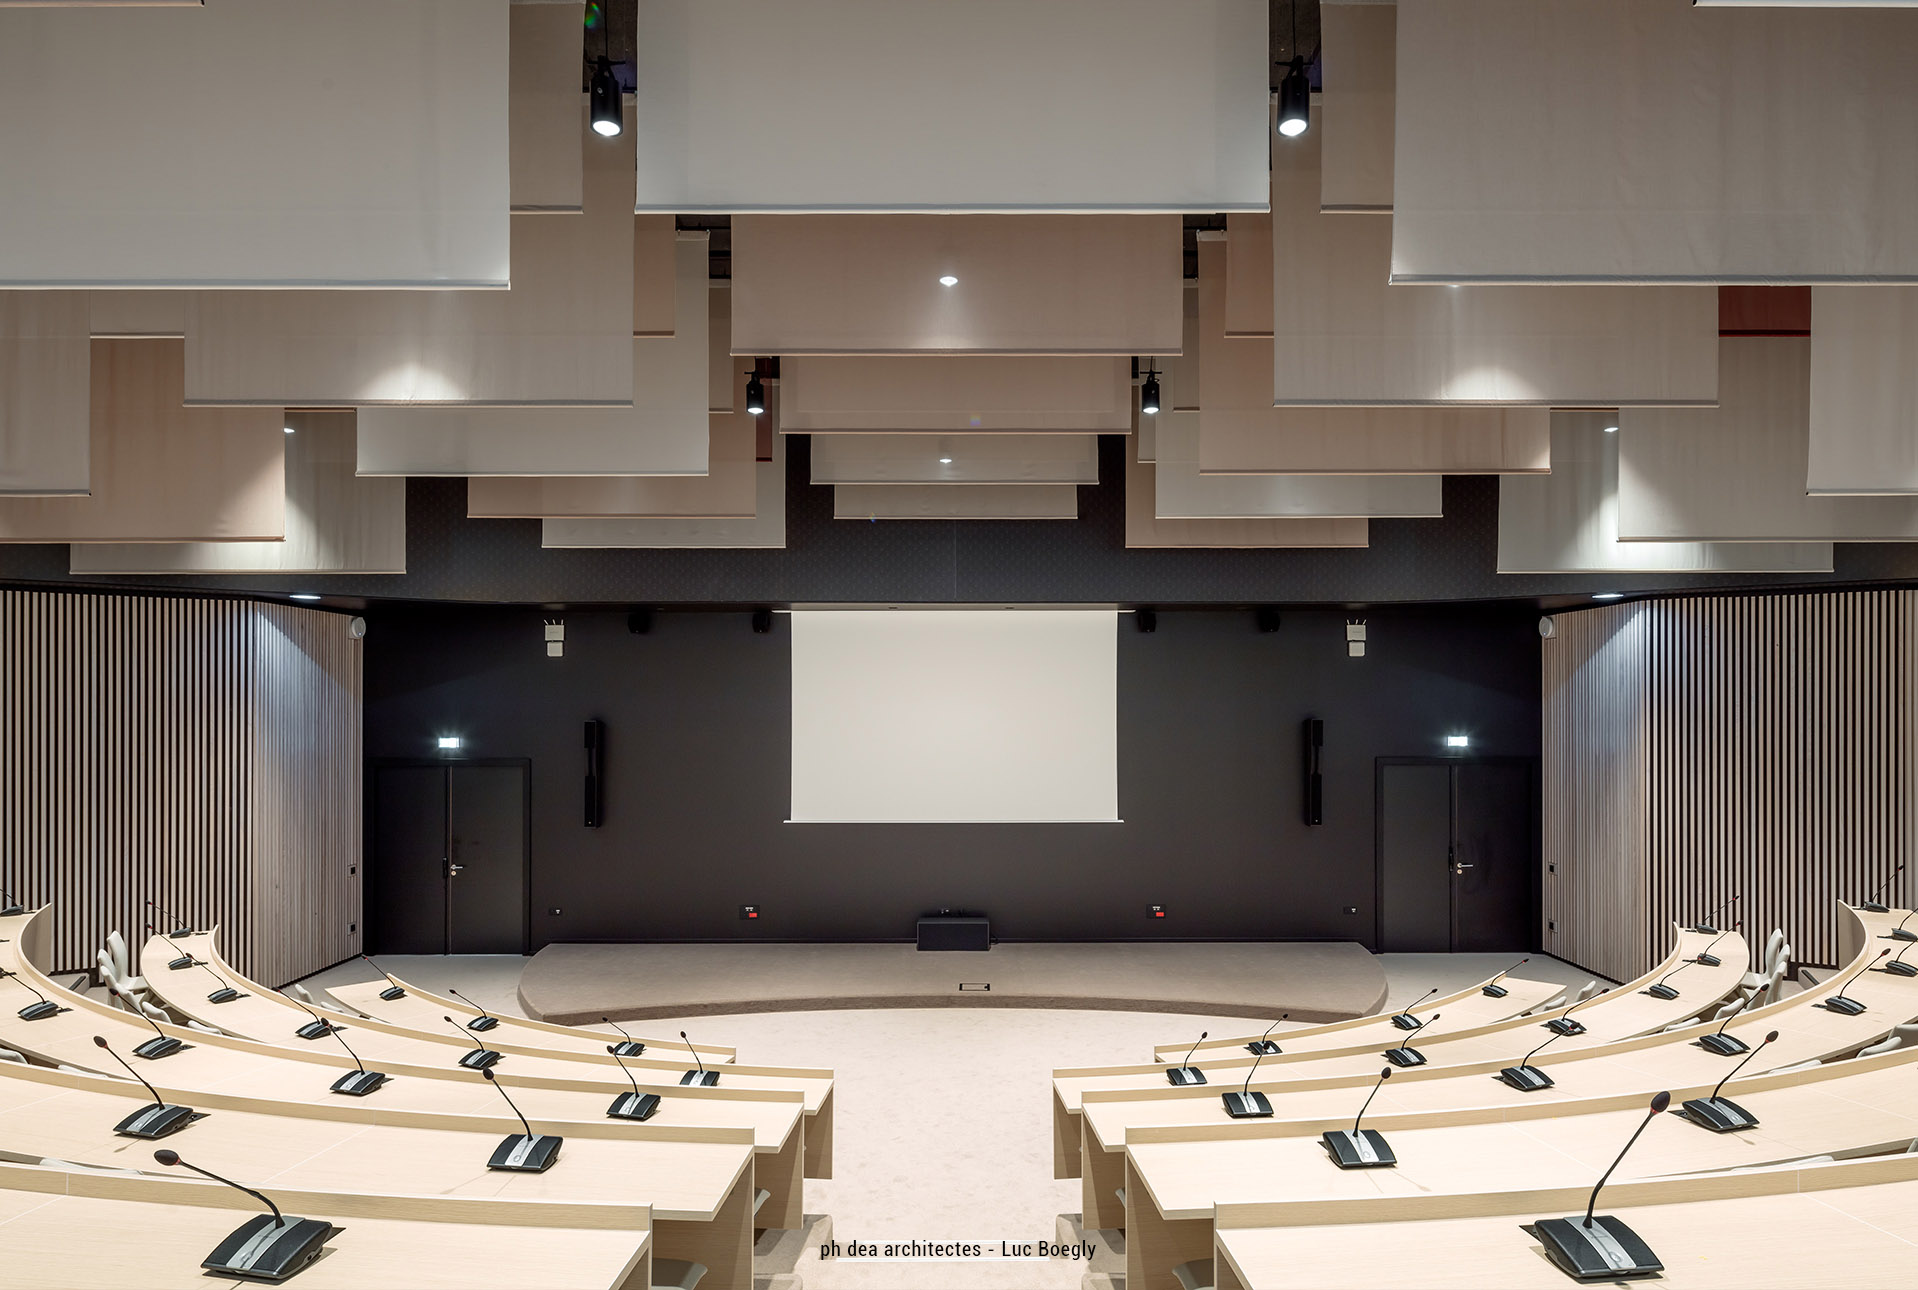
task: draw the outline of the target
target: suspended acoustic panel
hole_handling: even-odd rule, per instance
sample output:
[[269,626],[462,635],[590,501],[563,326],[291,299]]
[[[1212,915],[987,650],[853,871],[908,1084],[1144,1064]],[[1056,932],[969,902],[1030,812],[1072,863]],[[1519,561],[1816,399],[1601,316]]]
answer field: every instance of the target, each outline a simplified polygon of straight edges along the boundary
[[695,548],[782,549],[786,542],[786,491],[785,437],[775,434],[771,460],[755,465],[756,505],[753,519],[595,518],[549,518],[542,520],[542,546],[546,548],[617,548],[680,549]]
[[0,150],[8,170],[0,195],[0,286],[505,287],[509,280],[508,5],[504,0],[219,0],[193,12],[82,7],[0,10]]
[[1161,396],[1170,401],[1167,405],[1177,412],[1198,411],[1201,386],[1200,352],[1201,344],[1199,298],[1197,282],[1185,284],[1182,293],[1182,346],[1180,354],[1164,356],[1159,366],[1166,384]]
[[683,307],[672,339],[626,337],[633,383],[625,398],[631,406],[600,408],[429,408],[365,407],[360,410],[359,469],[360,474],[466,476],[702,475],[708,470],[708,405],[707,233],[679,234],[677,298]]
[[1180,350],[1183,221],[1177,216],[741,215],[732,219],[733,352],[764,355],[960,353],[1058,355],[1170,354]]
[[82,497],[0,497],[0,542],[137,542],[281,540],[286,536],[283,412],[278,408],[196,409],[182,403],[182,342],[173,339],[92,341],[90,359],[90,494]]
[[782,430],[789,432],[977,433],[982,432],[1128,432],[1130,427],[1131,371],[1128,359],[1103,357],[1008,357],[969,356],[794,357],[781,360]]
[[1018,4],[952,4],[939,0],[647,0],[639,6],[636,120],[640,125],[638,209],[677,212],[1118,212],[1258,209],[1264,202],[1267,18],[1266,0],[1031,0]]
[[183,290],[129,290],[89,291],[92,336],[100,338],[135,339],[185,336],[196,293]]
[[579,91],[582,60],[583,3],[512,3],[509,22],[509,116],[511,205],[514,211],[578,213],[583,205],[582,147],[587,126],[585,96]]
[[1809,446],[1807,489],[1814,495],[1889,495],[1918,493],[1918,287],[1811,287]]
[[1347,3],[1327,1],[1320,8],[1323,91],[1315,108],[1315,124],[1323,139],[1320,209],[1328,213],[1389,213],[1393,205],[1394,121],[1396,106],[1396,46],[1397,6],[1392,3]]
[[1274,548],[1365,547],[1368,543],[1368,520],[1360,519],[1263,518],[1259,519],[1160,519],[1156,516],[1155,468],[1129,455],[1126,476],[1126,548]]
[[735,388],[732,378],[731,331],[731,294],[729,281],[715,281],[710,283],[708,295],[709,327],[709,348],[708,365],[709,391],[708,412],[713,413],[731,413],[734,409]]
[[638,215],[633,217],[633,302],[632,335],[670,338],[675,334],[678,305],[676,298],[677,280],[676,224],[672,216]]
[[951,487],[942,485],[835,485],[834,490],[834,518],[851,520],[996,519],[1077,519],[1077,487],[1065,485]]
[[[613,285],[633,278],[636,229],[628,203],[630,134],[609,141],[586,133],[585,212],[572,217],[526,214],[512,216],[513,289],[505,292],[372,291],[360,292],[209,291],[198,293],[187,341],[187,397],[201,404],[377,405],[442,404],[520,406],[625,404],[631,396],[632,294]],[[667,237],[670,225],[654,227],[653,236]]]
[[55,495],[87,493],[89,486],[89,365],[88,304],[84,294],[63,292],[0,292],[0,495]]
[[1202,473],[1363,474],[1491,473],[1549,470],[1549,416],[1544,408],[1275,408],[1270,405],[1274,347],[1267,341],[1223,337],[1223,244],[1202,236],[1199,245],[1200,370],[1199,463]]
[[1553,411],[1550,474],[1501,478],[1498,515],[1498,571],[1504,573],[1713,572],[1722,571],[1828,572],[1833,568],[1831,543],[1620,542],[1617,535],[1618,437],[1616,412],[1599,410]]
[[[756,508],[756,418],[743,410],[743,390],[738,414],[710,414],[710,467],[705,475],[645,477],[473,477],[468,482],[468,518],[572,516],[589,517],[669,517],[752,518]],[[754,360],[731,359],[737,384],[742,388]]]
[[1918,135],[1908,125],[1918,114],[1918,29],[1908,14],[1832,7],[1699,10],[1675,0],[1433,0],[1399,10],[1392,273],[1394,282],[1897,282],[1918,279]]
[[360,478],[355,475],[355,416],[351,410],[287,411],[284,424],[295,432],[285,436],[286,537],[283,541],[190,542],[137,544],[77,543],[71,547],[70,571],[76,574],[314,573],[398,574],[406,572],[406,531],[405,480],[395,478]]
[[1097,437],[1090,435],[814,435],[811,439],[811,482],[815,484],[934,484],[967,485],[1097,484],[1098,480]]
[[1271,212],[1229,214],[1226,219],[1225,257],[1226,265],[1224,335],[1233,338],[1271,338],[1273,334],[1273,232]]
[[1319,209],[1319,135],[1310,131],[1296,139],[1274,139],[1274,400],[1281,405],[1514,404],[1615,406],[1711,404],[1717,394],[1717,293],[1709,286],[1392,286],[1389,278],[1395,220],[1324,215]]
[[1918,541],[1918,497],[1814,497],[1806,495],[1809,419],[1810,341],[1802,338],[1728,338],[1720,342],[1720,406],[1712,409],[1625,409],[1620,415],[1618,528],[1621,540],[1777,541],[1782,540]]
[[1274,517],[1350,518],[1355,517],[1439,517],[1442,513],[1442,476],[1437,474],[1305,475],[1200,475],[1198,465],[1198,424],[1205,414],[1174,414],[1168,418],[1162,413],[1157,435],[1155,476],[1155,515],[1161,519],[1244,519]]

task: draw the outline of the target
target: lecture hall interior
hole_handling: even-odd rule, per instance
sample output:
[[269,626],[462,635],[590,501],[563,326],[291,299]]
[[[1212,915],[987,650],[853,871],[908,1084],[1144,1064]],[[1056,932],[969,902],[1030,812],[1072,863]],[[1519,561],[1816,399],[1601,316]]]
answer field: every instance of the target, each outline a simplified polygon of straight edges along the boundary
[[1918,0],[0,0],[0,1285],[28,1290],[1320,1290],[1553,1290],[1571,1285],[1890,1290],[1918,1279]]

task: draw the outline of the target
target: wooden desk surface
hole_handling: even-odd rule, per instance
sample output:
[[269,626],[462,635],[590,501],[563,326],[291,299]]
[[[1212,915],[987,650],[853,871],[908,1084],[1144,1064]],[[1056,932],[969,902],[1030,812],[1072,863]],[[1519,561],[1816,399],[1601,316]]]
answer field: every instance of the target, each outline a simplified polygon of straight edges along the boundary
[[[1601,1197],[1600,1210],[1626,1220],[1666,1265],[1655,1285],[1687,1290],[1790,1286],[1798,1290],[1848,1290],[1859,1285],[1907,1283],[1918,1252],[1918,1177],[1846,1186],[1862,1163],[1807,1167],[1780,1180],[1789,1190],[1721,1198],[1685,1198],[1713,1187],[1710,1181],[1613,1185]],[[1362,1230],[1343,1224],[1272,1227],[1235,1225],[1222,1212],[1216,1238],[1220,1290],[1276,1290],[1304,1285],[1335,1290],[1364,1290],[1395,1284],[1450,1290],[1565,1287],[1575,1284],[1551,1264],[1539,1241],[1521,1226],[1537,1219],[1583,1212],[1583,1195],[1550,1197],[1518,1214],[1369,1222]],[[1674,1194],[1673,1200],[1637,1200],[1659,1190]]]
[[[205,1274],[199,1263],[254,1208],[251,1200],[215,1183],[169,1178],[127,1178],[0,1164],[0,1247],[4,1247],[7,1285],[50,1290],[125,1290],[129,1285],[162,1289],[258,1284]],[[492,1285],[541,1290],[638,1290],[650,1281],[650,1220],[643,1209],[619,1212],[616,1226],[568,1225],[557,1215],[541,1223],[503,1224],[492,1220],[448,1221],[377,1216],[348,1203],[346,1213],[326,1205],[331,1197],[311,1196],[282,1202],[292,1214],[334,1222],[343,1229],[328,1242],[326,1255],[300,1273],[295,1284],[315,1290],[359,1290],[402,1283],[416,1290],[465,1290]]]
[[[1490,980],[1420,1003],[1417,1016],[1440,1012],[1462,1032],[1512,1019],[1568,991],[1565,985],[1508,975],[1498,981],[1508,992],[1502,999],[1484,995],[1481,988]],[[1272,1032],[1287,1052],[1327,1052],[1396,1041],[1406,1034],[1388,1021],[1395,1010],[1342,1021]],[[1236,1056],[1261,1035],[1258,1031],[1242,1035],[1209,1038],[1198,1043],[1196,1060]],[[1161,1063],[1181,1062],[1192,1048],[1192,1038],[1155,1045],[1154,1060]]]

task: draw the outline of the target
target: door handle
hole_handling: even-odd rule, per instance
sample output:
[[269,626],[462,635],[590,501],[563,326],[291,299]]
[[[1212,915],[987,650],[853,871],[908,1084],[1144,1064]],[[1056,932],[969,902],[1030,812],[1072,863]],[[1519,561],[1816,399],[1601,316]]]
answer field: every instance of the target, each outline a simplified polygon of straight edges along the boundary
[[1473,864],[1458,862],[1454,862],[1453,869],[1455,874],[1461,874],[1466,870],[1475,867]]
[[462,872],[465,867],[457,863],[449,862],[448,867],[449,876],[456,876]]

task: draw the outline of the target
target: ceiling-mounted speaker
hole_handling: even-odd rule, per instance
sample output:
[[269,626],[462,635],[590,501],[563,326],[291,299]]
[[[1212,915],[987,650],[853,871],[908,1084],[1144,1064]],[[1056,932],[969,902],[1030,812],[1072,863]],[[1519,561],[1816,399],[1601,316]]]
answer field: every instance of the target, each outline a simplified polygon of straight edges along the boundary
[[762,608],[753,611],[751,620],[753,631],[758,634],[769,634],[772,630],[773,614],[771,609]]
[[1275,633],[1281,630],[1282,618],[1280,612],[1276,607],[1258,607],[1255,613],[1255,619],[1258,631],[1266,634]]
[[1137,630],[1142,633],[1156,633],[1157,619],[1156,610],[1140,608],[1135,612],[1135,621]]
[[1548,639],[1554,638],[1557,633],[1556,623],[1554,618],[1550,616],[1542,616],[1538,621],[1538,632],[1541,638]]
[[653,611],[649,608],[640,608],[630,612],[627,619],[627,625],[629,633],[637,635],[649,634],[653,625]]
[[584,745],[586,753],[586,768],[584,784],[584,805],[583,822],[585,827],[598,828],[603,820],[603,758],[605,731],[604,722],[594,719],[584,722]]
[[1322,719],[1308,718],[1302,722],[1303,810],[1304,823],[1309,826],[1317,826],[1323,823],[1322,755],[1324,724]]

